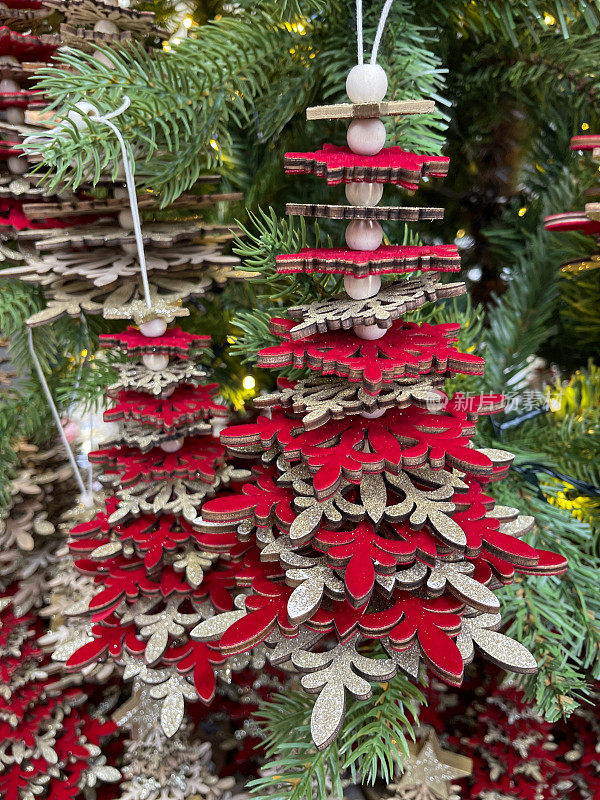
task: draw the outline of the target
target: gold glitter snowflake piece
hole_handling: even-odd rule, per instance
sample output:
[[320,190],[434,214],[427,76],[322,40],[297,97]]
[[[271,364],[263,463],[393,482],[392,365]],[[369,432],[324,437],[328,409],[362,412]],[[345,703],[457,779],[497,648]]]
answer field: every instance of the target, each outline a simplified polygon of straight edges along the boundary
[[330,299],[288,308],[286,312],[289,318],[302,321],[290,330],[290,334],[293,339],[301,338],[319,332],[348,330],[358,325],[374,325],[387,330],[394,321],[408,312],[421,307],[428,302],[464,294],[466,290],[464,282],[443,284],[433,274],[396,282],[383,287],[377,295],[362,300],[354,300],[343,294]]
[[442,749],[435,733],[432,729],[425,739],[418,744],[409,744],[410,758],[403,762],[403,775],[395,782],[387,787],[393,794],[391,800],[451,800],[453,794],[452,781],[467,777],[472,774],[472,762],[469,758]]

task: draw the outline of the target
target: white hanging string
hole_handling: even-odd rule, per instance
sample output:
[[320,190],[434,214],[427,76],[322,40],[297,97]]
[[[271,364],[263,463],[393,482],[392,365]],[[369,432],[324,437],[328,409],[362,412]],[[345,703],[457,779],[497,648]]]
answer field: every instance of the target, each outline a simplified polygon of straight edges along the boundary
[[34,364],[41,384],[56,424],[61,439],[72,467],[75,479],[79,487],[81,494],[81,500],[84,506],[89,507],[93,507],[93,492],[87,490],[76,460],[65,433],[58,412],[34,347],[33,340],[32,329],[28,326],[27,333],[29,351]]
[[151,308],[152,302],[150,292],[140,218],[135,183],[129,153],[125,142],[118,128],[111,120],[124,112],[130,106],[131,102],[128,96],[124,96],[122,105],[117,109],[104,115],[100,115],[91,111],[88,116],[92,121],[106,124],[114,133],[117,138],[121,149],[129,199],[132,216],[145,299],[146,304]]
[[362,0],[356,0],[357,33],[357,38],[358,54],[357,63],[362,66],[364,62],[363,28],[363,15]]
[[371,64],[376,64],[379,48],[385,27],[389,13],[393,4],[394,0],[386,0],[381,14],[374,41],[371,59]]

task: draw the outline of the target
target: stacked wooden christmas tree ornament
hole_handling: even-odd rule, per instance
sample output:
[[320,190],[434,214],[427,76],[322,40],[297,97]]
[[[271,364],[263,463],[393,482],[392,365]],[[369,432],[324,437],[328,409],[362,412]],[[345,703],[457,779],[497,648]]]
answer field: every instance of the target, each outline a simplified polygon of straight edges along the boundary
[[[109,406],[104,419],[118,424],[114,439],[89,455],[92,462],[103,466],[106,498],[96,515],[71,529],[71,549],[77,571],[93,580],[85,595],[66,610],[74,619],[55,646],[54,659],[65,663],[67,672],[96,671],[108,663],[117,666],[119,675],[132,683],[129,700],[115,712],[114,720],[131,735],[125,755],[123,797],[163,798],[196,796],[203,785],[211,797],[218,798],[235,783],[220,779],[210,768],[210,745],[194,731],[211,713],[219,676],[224,686],[237,685],[236,673],[250,665],[256,672],[265,666],[265,653],[259,648],[252,654],[228,659],[216,649],[190,637],[190,630],[207,618],[233,609],[237,586],[247,571],[233,532],[202,533],[195,525],[202,502],[233,482],[248,479],[249,473],[226,464],[225,449],[212,434],[211,423],[226,415],[226,408],[215,401],[218,385],[204,383],[206,375],[198,363],[201,350],[209,345],[209,338],[166,326],[172,311],[188,312],[181,304],[170,309],[164,303],[147,305],[149,320],[120,333],[101,335],[102,346],[120,350],[127,360],[119,366],[119,380],[108,389]],[[271,688],[281,688],[281,682],[273,675]]]
[[[330,184],[345,183],[348,206],[289,206],[293,213],[347,219],[346,247],[310,249],[277,257],[278,272],[343,274],[346,293],[325,301],[288,308],[288,317],[271,321],[282,344],[260,351],[260,366],[309,368],[313,375],[280,382],[280,390],[257,401],[267,412],[255,422],[224,429],[220,440],[233,455],[260,460],[241,490],[206,502],[194,527],[209,536],[237,530],[245,569],[237,578],[236,609],[200,623],[190,634],[226,655],[244,653],[264,641],[270,646],[270,662],[296,670],[306,691],[318,695],[312,713],[312,736],[319,749],[335,739],[343,722],[346,691],[363,700],[371,695],[371,682],[388,680],[398,669],[417,680],[421,663],[450,684],[461,684],[464,664],[473,660],[475,647],[493,661],[517,672],[535,672],[535,660],[523,646],[496,631],[502,625],[495,590],[521,574],[559,574],[567,568],[563,557],[536,549],[522,540],[535,522],[512,508],[496,505],[486,486],[505,477],[513,458],[508,452],[476,448],[471,441],[478,416],[498,411],[504,402],[500,396],[447,396],[442,387],[447,376],[483,373],[483,358],[457,350],[458,324],[417,324],[404,316],[425,303],[464,293],[464,284],[442,282],[439,273],[459,271],[459,258],[455,246],[384,246],[381,220],[439,219],[441,209],[378,206],[385,183],[412,191],[422,177],[441,177],[447,172],[448,159],[385,148],[384,115],[431,112],[432,103],[386,103],[387,79],[381,67],[371,64],[354,67],[346,81],[350,104],[308,110],[309,118],[349,118],[348,147],[324,146],[321,151],[286,155],[286,172],[323,176]],[[402,278],[382,284],[384,274],[397,274]],[[375,658],[381,646],[387,657]]]
[[[231,795],[232,781],[216,775],[209,743],[195,729],[208,721],[217,672],[226,691],[240,691],[239,706],[250,709],[249,697],[282,684],[272,675],[260,689],[234,671],[264,664],[264,654],[229,659],[186,636],[191,626],[216,609],[231,610],[235,567],[221,552],[233,547],[236,537],[206,537],[190,528],[203,498],[212,495],[238,474],[224,462],[224,449],[212,435],[211,421],[226,414],[198,361],[210,340],[167,325],[189,314],[184,304],[237,276],[238,259],[222,252],[233,235],[227,226],[205,224],[201,215],[206,208],[241,195],[218,192],[219,175],[203,175],[190,193],[179,199],[170,222],[155,195],[145,192],[136,203],[146,220],[141,236],[145,268],[143,273],[123,165],[116,186],[108,172],[94,182],[91,175],[74,191],[39,184],[45,150],[69,138],[69,128],[102,125],[93,106],[84,102],[64,120],[55,120],[43,108],[43,98],[31,89],[31,77],[64,44],[81,49],[111,67],[108,44],[132,39],[150,48],[164,38],[150,15],[115,0],[77,0],[73,3],[8,1],[16,7],[1,18],[14,27],[3,38],[13,43],[17,61],[7,66],[23,88],[18,112],[7,107],[1,126],[6,135],[2,251],[12,265],[0,272],[0,277],[22,280],[42,288],[47,306],[26,321],[30,327],[50,324],[66,314],[85,323],[87,314],[102,314],[106,319],[131,320],[136,326],[102,340],[110,359],[117,364],[118,380],[108,390],[108,419],[117,433],[91,460],[106,469],[105,489],[77,504],[71,470],[63,467],[59,509],[53,503],[51,474],[34,498],[22,491],[27,481],[15,482],[12,506],[0,522],[6,552],[0,579],[13,615],[34,607],[51,623],[48,631],[36,622],[38,645],[55,660],[47,669],[66,677],[52,682],[67,704],[74,686],[81,704],[93,684],[106,688],[104,712],[115,710],[119,684],[124,674],[135,683],[130,693],[126,684],[115,719],[130,739],[115,746],[124,782],[110,797],[177,800],[202,794],[213,799]],[[65,798],[91,792],[93,780],[82,768],[71,784],[59,768],[70,763],[61,751],[55,780],[42,782],[35,796],[63,797],[54,785],[62,781]],[[31,798],[32,785],[1,764],[0,780],[16,781],[11,800]],[[27,712],[42,719],[46,691],[33,697]],[[60,724],[78,734],[82,728],[66,707]],[[72,553],[65,548],[66,526],[74,528]],[[112,771],[96,770],[97,779],[115,780]],[[82,706],[87,726],[94,709]],[[23,151],[25,137],[37,144]],[[232,731],[223,721],[213,729]],[[38,489],[32,472],[31,492]]]

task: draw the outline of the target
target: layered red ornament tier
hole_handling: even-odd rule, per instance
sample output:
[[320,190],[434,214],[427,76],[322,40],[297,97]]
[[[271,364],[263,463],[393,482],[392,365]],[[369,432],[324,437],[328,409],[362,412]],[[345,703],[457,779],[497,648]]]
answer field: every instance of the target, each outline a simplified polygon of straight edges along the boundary
[[[398,669],[417,680],[421,664],[452,685],[461,685],[464,667],[478,650],[495,663],[520,673],[536,672],[536,661],[526,648],[502,634],[497,591],[517,574],[557,575],[567,569],[564,558],[526,543],[535,521],[514,508],[496,505],[487,484],[504,478],[514,457],[505,451],[477,448],[472,441],[478,416],[500,411],[504,399],[496,395],[448,397],[442,389],[445,379],[458,373],[482,374],[484,360],[476,354],[460,352],[459,326],[416,323],[405,319],[406,312],[431,301],[465,292],[464,283],[443,284],[435,273],[459,267],[454,246],[407,248],[383,246],[383,230],[373,210],[381,199],[383,183],[411,188],[421,175],[444,175],[448,159],[408,154],[397,148],[385,148],[385,127],[376,116],[382,97],[372,98],[374,119],[362,119],[357,111],[348,131],[348,146],[286,156],[286,171],[298,174],[312,172],[334,182],[345,181],[349,207],[320,206],[318,214],[350,220],[345,234],[347,249],[316,249],[278,257],[277,270],[344,273],[345,294],[290,308],[289,317],[270,321],[281,342],[258,353],[262,367],[310,367],[311,376],[281,381],[279,391],[259,398],[258,405],[269,411],[255,422],[224,429],[220,441],[233,455],[254,459],[253,478],[237,491],[205,502],[197,528],[205,533],[238,534],[244,566],[234,578],[241,595],[234,610],[198,624],[191,637],[218,648],[223,656],[242,653],[264,641],[271,647],[271,663],[294,668],[307,692],[316,694],[311,726],[314,742],[322,749],[337,736],[344,718],[346,692],[368,700],[372,682],[388,680]],[[384,658],[366,657],[364,645],[381,647]],[[383,209],[382,219],[401,218],[403,208]],[[399,272],[398,280],[382,285],[381,272]],[[418,277],[403,274],[424,266]]]
[[0,796],[5,800],[25,800],[32,797],[51,800],[83,800],[94,787],[99,788],[102,783],[113,784],[121,779],[120,771],[110,764],[111,748],[105,747],[117,730],[117,725],[96,715],[87,694],[96,695],[96,687],[60,681],[51,673],[56,671],[41,649],[39,639],[43,632],[40,622],[31,613],[15,618],[8,597],[0,614],[0,679],[3,690],[0,699],[0,733],[1,737],[0,780]]
[[[119,366],[119,380],[109,388],[109,406],[104,418],[116,424],[114,438],[89,456],[91,461],[102,465],[108,497],[104,509],[71,531],[71,548],[77,570],[93,579],[96,588],[88,604],[86,633],[61,644],[54,656],[66,661],[66,670],[77,671],[109,658],[125,669],[125,676],[151,692],[166,736],[174,736],[183,723],[185,702],[211,702],[216,688],[215,672],[225,666],[225,656],[215,648],[190,638],[190,630],[210,616],[234,609],[234,589],[248,567],[242,562],[243,550],[232,532],[200,532],[195,524],[202,501],[217,494],[226,485],[249,474],[226,465],[224,447],[212,434],[211,422],[227,413],[225,407],[216,401],[217,385],[204,383],[205,373],[197,362],[202,349],[209,345],[209,338],[170,328],[159,317],[136,328],[101,336],[101,346],[118,349],[129,358]],[[138,690],[132,702],[144,705]]]

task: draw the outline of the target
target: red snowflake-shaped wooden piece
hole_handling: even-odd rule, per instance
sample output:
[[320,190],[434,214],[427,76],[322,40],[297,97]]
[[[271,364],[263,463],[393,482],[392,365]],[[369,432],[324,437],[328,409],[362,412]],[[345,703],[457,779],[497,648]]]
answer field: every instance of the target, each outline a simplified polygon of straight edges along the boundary
[[198,387],[183,384],[176,387],[173,393],[167,397],[158,397],[135,391],[123,391],[119,393],[117,405],[104,412],[104,419],[109,422],[124,419],[134,419],[150,425],[170,431],[198,420],[226,414],[226,408],[213,402],[212,398],[218,388],[218,384],[210,384]]
[[547,216],[544,220],[545,229],[552,231],[578,231],[586,235],[596,235],[600,234],[600,221],[589,219],[584,212],[564,212]]
[[218,440],[211,436],[187,438],[180,449],[173,453],[167,453],[158,446],[144,453],[134,448],[119,448],[115,447],[90,453],[90,461],[116,467],[122,471],[121,486],[126,487],[134,485],[141,480],[171,480],[177,478],[199,479],[210,484],[214,479],[217,466],[222,463],[225,450]]
[[396,473],[401,466],[414,467],[427,463],[437,469],[447,466],[455,467],[471,474],[492,474],[493,465],[488,457],[470,446],[468,436],[474,433],[474,425],[468,420],[465,412],[456,410],[450,402],[443,413],[434,413],[412,406],[405,409],[392,409],[379,419],[359,419],[352,417],[330,421],[312,431],[305,431],[300,420],[288,417],[280,408],[274,409],[270,418],[262,416],[254,423],[224,429],[220,440],[233,450],[256,443],[268,450],[277,442],[286,460],[292,462],[302,459],[314,473],[313,486],[318,499],[323,500],[335,493],[342,478],[358,483],[364,473],[388,470]]
[[584,135],[579,135],[571,137],[570,149],[575,150],[592,150],[600,147],[600,135],[596,134],[586,134]]
[[306,247],[297,253],[286,253],[277,257],[277,272],[285,275],[297,272],[303,272],[309,275],[315,272],[333,273],[363,278],[369,275],[384,275],[403,272],[457,272],[460,268],[460,258],[456,246],[452,244],[418,246],[406,245],[381,246],[376,250],[351,250],[347,248],[314,248]]
[[192,351],[201,348],[209,347],[210,341],[210,336],[201,336],[185,332],[179,328],[170,328],[160,337],[145,337],[136,327],[130,326],[125,331],[118,333],[101,334],[99,338],[101,347],[117,347],[123,351],[129,356],[136,356],[145,353],[161,353],[176,356],[182,359],[187,359]]
[[378,534],[369,522],[357,523],[351,531],[334,531],[321,528],[316,532],[314,545],[317,549],[327,553],[327,560],[332,569],[345,568],[344,579],[347,599],[355,606],[361,606],[370,598],[374,586],[376,575],[393,574],[398,563],[408,564],[414,562],[415,548],[410,542],[386,538]]
[[460,268],[460,258],[456,245],[415,246],[402,245],[398,246],[382,246],[372,251],[362,251],[345,248],[305,248],[296,253],[279,255],[276,259],[277,271],[282,274],[303,273],[330,273],[348,275],[360,278],[373,275],[412,272],[418,270],[424,272],[457,272]]
[[353,182],[371,182],[396,184],[410,190],[415,190],[421,177],[443,177],[448,173],[449,161],[447,157],[415,154],[397,147],[383,148],[376,156],[364,156],[353,153],[349,147],[324,144],[322,150],[302,153],[290,152],[285,155],[285,169],[287,174],[312,174],[326,178],[328,185]]
[[255,471],[257,478],[253,483],[245,483],[242,488],[242,493],[222,496],[206,502],[202,508],[202,518],[208,522],[228,523],[235,525],[244,520],[252,518],[258,526],[267,526],[275,523],[288,530],[296,515],[292,509],[294,494],[291,488],[281,486],[275,483],[279,474],[276,468],[261,466]]
[[306,366],[325,375],[334,374],[347,378],[351,381],[362,381],[365,390],[371,394],[377,394],[385,383],[391,382],[403,376],[428,374],[433,371],[443,374],[447,371],[468,374],[483,374],[484,360],[476,355],[459,351],[449,343],[456,341],[457,324],[432,325],[411,323],[397,320],[381,339],[369,342],[350,331],[339,333],[318,333],[301,339],[293,340],[288,332],[294,325],[293,321],[282,319],[271,319],[271,330],[283,338],[283,344],[261,350],[258,356],[258,366],[273,368],[291,365],[298,368]]

